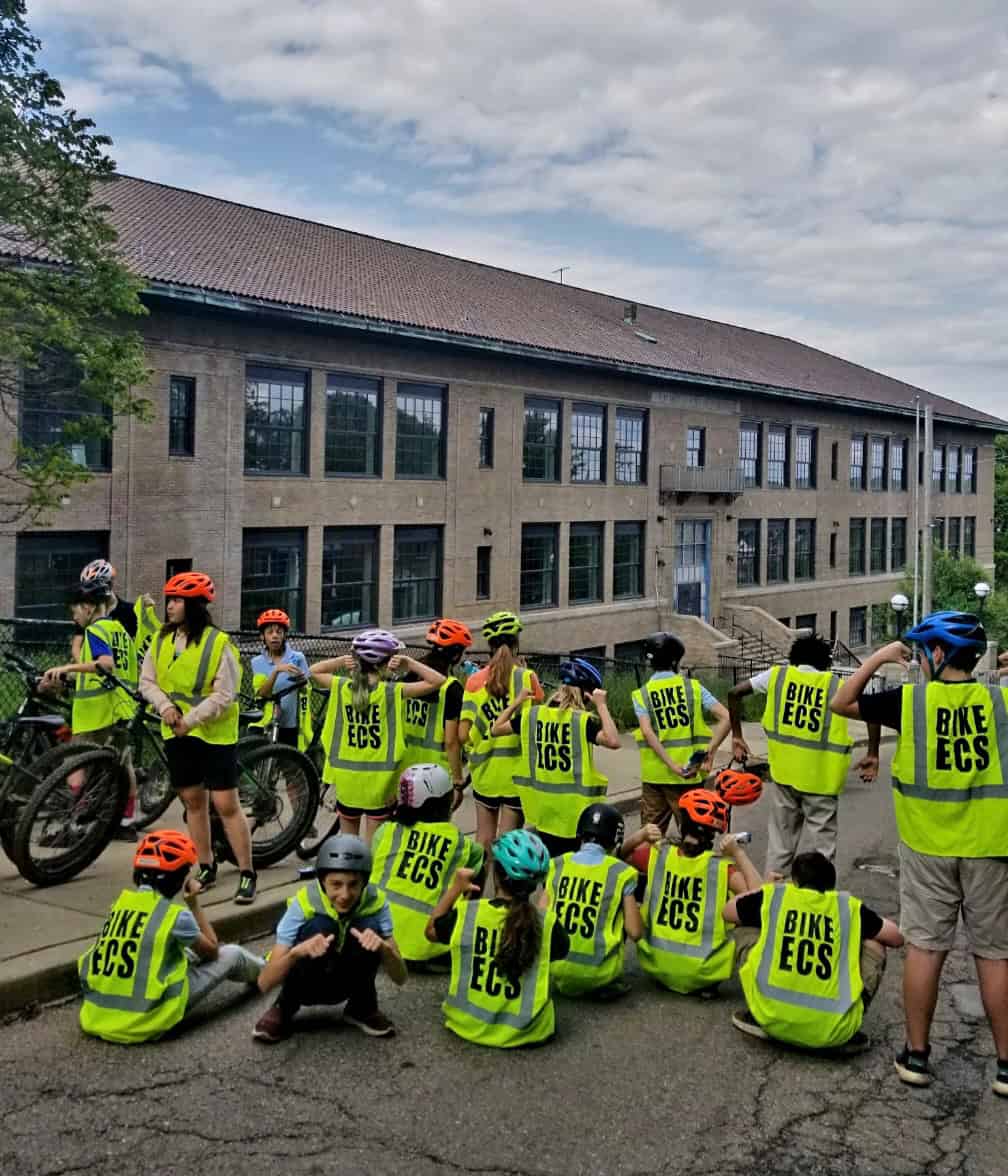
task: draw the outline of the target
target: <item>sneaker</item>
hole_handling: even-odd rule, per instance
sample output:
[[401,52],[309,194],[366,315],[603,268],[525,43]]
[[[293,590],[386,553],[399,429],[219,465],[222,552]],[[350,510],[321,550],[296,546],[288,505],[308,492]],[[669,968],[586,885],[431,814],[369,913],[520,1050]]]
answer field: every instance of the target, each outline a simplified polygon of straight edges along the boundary
[[895,1068],[901,1081],[908,1084],[921,1087],[930,1085],[932,1078],[929,1065],[930,1046],[924,1051],[915,1051],[907,1046],[897,1055],[894,1061]]
[[217,866],[215,862],[210,864],[199,864],[196,874],[196,879],[200,884],[203,890],[207,890],[216,884],[217,876]]
[[234,900],[236,904],[243,905],[251,904],[256,897],[257,881],[257,874],[253,871],[242,871]]
[[996,1075],[992,1085],[992,1089],[995,1094],[1004,1097],[1008,1097],[1008,1060],[1002,1059],[998,1059]]
[[343,1019],[348,1023],[357,1027],[368,1036],[379,1037],[387,1037],[395,1034],[395,1025],[383,1015],[380,1010],[376,1009],[370,1015],[362,1017],[355,1016],[350,1012],[344,1011]]
[[736,1011],[732,1016],[732,1023],[735,1028],[748,1035],[764,1040],[768,1040],[769,1036],[766,1032],[758,1023],[749,1011],[745,1009]]
[[254,1040],[267,1044],[275,1044],[290,1036],[293,1028],[291,1019],[282,1010],[278,1004],[274,1004],[255,1024],[252,1036]]

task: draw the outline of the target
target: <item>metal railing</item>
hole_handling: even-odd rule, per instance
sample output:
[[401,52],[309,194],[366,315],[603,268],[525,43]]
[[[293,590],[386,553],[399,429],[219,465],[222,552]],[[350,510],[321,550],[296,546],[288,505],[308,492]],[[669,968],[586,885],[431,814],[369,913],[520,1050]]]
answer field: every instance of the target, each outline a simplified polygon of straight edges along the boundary
[[743,493],[745,487],[743,469],[738,466],[729,466],[697,467],[680,464],[661,464],[660,469],[660,494],[699,493],[722,494],[737,496]]

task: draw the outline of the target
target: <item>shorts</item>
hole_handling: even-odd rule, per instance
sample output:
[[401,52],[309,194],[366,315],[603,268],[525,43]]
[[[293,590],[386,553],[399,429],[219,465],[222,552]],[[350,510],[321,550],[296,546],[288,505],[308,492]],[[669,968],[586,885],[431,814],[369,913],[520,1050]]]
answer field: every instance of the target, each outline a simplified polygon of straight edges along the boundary
[[684,793],[700,785],[694,784],[670,785],[660,785],[644,782],[642,786],[641,803],[641,824],[657,824],[665,833],[673,817],[678,828],[679,800]]
[[488,796],[477,792],[474,787],[473,792],[474,801],[490,811],[497,812],[503,807],[519,813],[522,811],[520,796]]
[[299,742],[299,729],[296,727],[279,727],[277,731],[277,742],[291,747],[298,748]]
[[164,746],[172,789],[176,791],[193,787],[202,787],[210,791],[237,789],[239,778],[239,769],[235,744],[212,744],[191,735],[181,737],[172,737],[165,739]]
[[900,928],[910,945],[932,951],[948,951],[953,947],[960,912],[970,952],[982,959],[1008,960],[1008,857],[990,858],[960,858],[924,855],[900,843]]
[[375,819],[390,819],[394,813],[396,805],[392,804],[377,808],[366,808],[349,805],[342,802],[337,799],[336,806],[339,813],[343,816],[350,818],[356,818],[367,817]]

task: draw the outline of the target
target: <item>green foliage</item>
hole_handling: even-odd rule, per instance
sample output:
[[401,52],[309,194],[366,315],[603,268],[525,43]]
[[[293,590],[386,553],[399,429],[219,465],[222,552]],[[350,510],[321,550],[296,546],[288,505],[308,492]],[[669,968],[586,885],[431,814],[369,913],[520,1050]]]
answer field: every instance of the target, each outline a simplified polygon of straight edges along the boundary
[[[105,218],[107,208],[94,200],[94,182],[111,178],[116,167],[105,151],[111,140],[92,131],[93,122],[64,107],[60,84],[35,63],[40,44],[26,26],[24,0],[0,0],[0,358],[0,414],[13,441],[0,456],[0,512],[7,523],[23,517],[37,522],[46,518],[67,488],[91,476],[70,454],[69,443],[109,436],[119,415],[146,416],[150,406],[132,390],[147,380],[141,336],[127,326],[130,318],[146,313],[139,297],[140,285],[116,257],[116,234]],[[20,407],[28,384],[33,402],[42,407],[66,404],[68,394],[81,412],[56,443],[23,444],[19,441]]]
[[[934,611],[946,610],[979,611],[979,603],[973,589],[977,582],[988,579],[989,575],[974,559],[955,557],[935,546],[932,553],[932,598]],[[985,627],[991,640],[995,640],[1002,646],[1008,643],[1008,580],[1001,590],[994,591],[988,598],[982,612]],[[900,589],[912,600],[912,578],[906,577]]]

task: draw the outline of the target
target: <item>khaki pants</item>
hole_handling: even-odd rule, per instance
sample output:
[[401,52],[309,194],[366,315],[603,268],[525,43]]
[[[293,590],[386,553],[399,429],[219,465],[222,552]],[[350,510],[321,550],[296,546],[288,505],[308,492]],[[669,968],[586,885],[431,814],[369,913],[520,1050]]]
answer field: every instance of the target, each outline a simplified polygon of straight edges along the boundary
[[659,785],[643,782],[641,798],[641,825],[654,824],[667,833],[674,820],[675,829],[679,830],[679,800],[684,793],[699,785],[694,784],[672,785]]
[[832,862],[836,860],[838,796],[802,792],[774,782],[768,828],[768,847],[765,871],[789,878],[793,861],[798,852],[803,830],[807,827],[811,836],[811,848],[819,851]]

